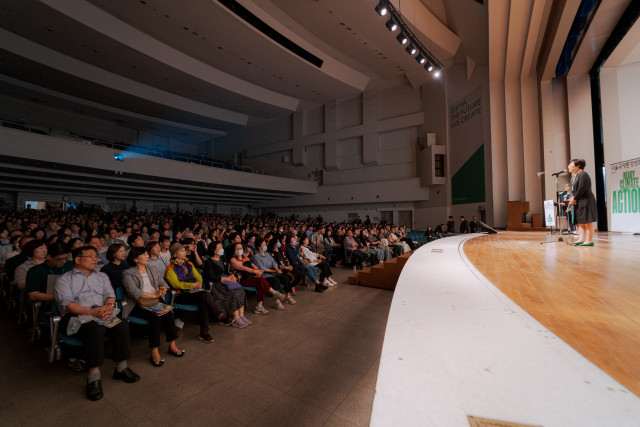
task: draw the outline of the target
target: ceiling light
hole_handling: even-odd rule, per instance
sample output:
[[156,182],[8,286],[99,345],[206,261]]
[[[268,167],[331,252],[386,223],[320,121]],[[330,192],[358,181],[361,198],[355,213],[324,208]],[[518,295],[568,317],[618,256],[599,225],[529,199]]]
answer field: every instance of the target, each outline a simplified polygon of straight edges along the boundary
[[427,61],[427,62],[424,68],[429,72],[431,72],[434,68],[433,63],[432,65],[431,61]]
[[438,70],[434,73],[434,77],[438,78],[439,76],[440,78],[440,71]]
[[409,44],[405,50],[411,55],[414,55],[417,51],[417,50],[413,44]]
[[420,54],[416,56],[415,59],[418,63],[423,64],[426,62],[426,58],[421,54]]
[[385,24],[388,30],[392,32],[396,30],[398,27],[398,25],[392,20],[394,19],[389,19]]
[[387,14],[388,10],[388,9],[384,1],[380,1],[378,5],[375,8],[376,12],[381,16],[385,16]]
[[408,42],[408,38],[401,32],[396,38],[400,44],[404,45],[405,44]]

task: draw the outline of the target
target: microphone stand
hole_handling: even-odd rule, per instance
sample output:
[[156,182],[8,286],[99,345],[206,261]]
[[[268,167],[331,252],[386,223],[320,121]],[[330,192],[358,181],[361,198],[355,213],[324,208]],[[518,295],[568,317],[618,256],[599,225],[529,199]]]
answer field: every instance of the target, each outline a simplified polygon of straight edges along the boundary
[[556,213],[555,211],[556,219],[556,223],[555,228],[549,233],[553,235],[556,234],[561,234],[557,241],[549,241],[541,242],[541,244],[549,243],[553,243],[564,242],[562,235],[562,230],[560,229],[559,218],[559,214],[561,207],[560,202],[558,177],[560,174],[564,173],[564,171],[552,174],[554,176],[556,188]]

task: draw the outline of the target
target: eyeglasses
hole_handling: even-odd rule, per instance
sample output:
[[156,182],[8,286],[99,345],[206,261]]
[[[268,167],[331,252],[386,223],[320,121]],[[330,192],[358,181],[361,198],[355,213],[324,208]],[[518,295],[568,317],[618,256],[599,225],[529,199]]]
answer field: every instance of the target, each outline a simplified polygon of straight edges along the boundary
[[97,255],[91,255],[87,256],[79,256],[76,258],[86,258],[95,259],[99,259],[99,256]]

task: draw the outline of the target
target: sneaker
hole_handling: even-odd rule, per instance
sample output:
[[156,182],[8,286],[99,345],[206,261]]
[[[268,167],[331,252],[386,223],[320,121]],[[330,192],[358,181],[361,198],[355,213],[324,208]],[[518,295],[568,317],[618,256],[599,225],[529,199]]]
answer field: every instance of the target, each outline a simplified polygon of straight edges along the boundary
[[285,308],[284,306],[279,299],[276,299],[275,298],[273,307],[278,310],[284,310]]
[[293,305],[297,304],[295,300],[290,296],[287,296],[285,299],[285,303],[292,305]]
[[284,301],[285,297],[285,295],[278,291],[274,291],[274,293],[272,294],[274,298],[276,298],[280,301]]
[[243,320],[243,321],[247,326],[251,324],[252,323],[249,319],[244,316],[242,316],[239,318]]
[[181,330],[183,329],[184,323],[181,319],[177,318],[175,318],[174,321],[176,328],[180,329]]
[[244,328],[248,325],[243,322],[241,318],[237,318],[232,321],[231,324],[232,327],[240,328]]
[[323,285],[324,284],[319,284],[315,286],[318,287],[324,291],[328,289],[328,287]]
[[330,277],[328,279],[333,285],[337,285],[338,284],[335,280]]
[[323,290],[320,284],[318,284],[317,286],[316,284],[314,291],[317,292],[321,293],[324,292],[324,288]]
[[323,279],[322,285],[326,287],[329,286],[330,282],[329,282],[328,278],[324,278],[324,281]]
[[265,309],[263,305],[261,304],[259,305],[258,305],[254,311],[255,314],[261,314],[265,315],[268,314],[269,311]]
[[211,343],[214,341],[212,336],[211,336],[209,332],[204,332],[199,335],[198,339],[206,343]]
[[220,321],[221,324],[227,326],[232,325],[233,321],[234,321],[233,317],[229,316],[226,316],[225,318]]

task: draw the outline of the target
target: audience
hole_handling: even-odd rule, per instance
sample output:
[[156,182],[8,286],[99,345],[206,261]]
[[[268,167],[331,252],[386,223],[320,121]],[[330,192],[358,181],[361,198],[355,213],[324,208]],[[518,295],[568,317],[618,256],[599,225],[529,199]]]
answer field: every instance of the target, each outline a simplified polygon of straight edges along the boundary
[[[207,343],[213,342],[208,319],[213,318],[242,330],[252,323],[244,314],[248,304],[244,287],[257,288],[256,314],[267,314],[264,304],[265,297],[273,295],[275,309],[284,309],[284,303],[295,305],[296,286],[303,284],[306,275],[313,281],[317,292],[322,292],[335,285],[330,264],[339,266],[347,258],[360,269],[367,262],[375,264],[414,249],[417,245],[407,235],[407,228],[356,220],[352,223],[326,223],[320,217],[301,220],[295,217],[285,218],[270,215],[238,217],[214,214],[113,212],[106,213],[99,210],[39,211],[29,209],[22,212],[0,212],[0,256],[6,276],[23,289],[29,301],[49,304],[55,300],[62,316],[60,332],[80,338],[84,343],[89,372],[86,391],[88,399],[97,400],[103,396],[100,372],[105,334],[111,335],[116,363],[114,378],[134,383],[140,377],[127,367],[130,337],[126,320],[129,315],[146,319],[150,324],[148,331],[151,364],[156,368],[165,364],[159,349],[162,328],[168,343],[168,353],[180,358],[185,353],[176,344],[176,314],[173,309],[158,317],[150,308],[157,308],[170,287],[176,291],[175,302],[198,306],[199,339]],[[115,290],[124,285],[127,303],[121,315],[115,307]],[[443,224],[433,229],[429,226],[424,234],[428,242],[445,236]],[[469,231],[478,229],[475,218],[468,226]],[[461,217],[461,233],[466,221]]]

